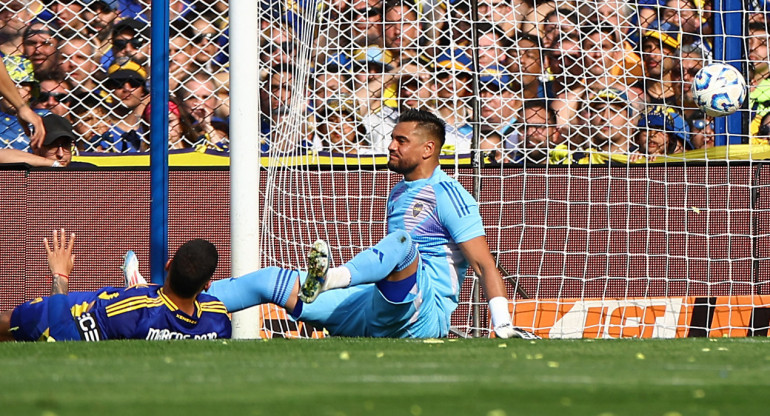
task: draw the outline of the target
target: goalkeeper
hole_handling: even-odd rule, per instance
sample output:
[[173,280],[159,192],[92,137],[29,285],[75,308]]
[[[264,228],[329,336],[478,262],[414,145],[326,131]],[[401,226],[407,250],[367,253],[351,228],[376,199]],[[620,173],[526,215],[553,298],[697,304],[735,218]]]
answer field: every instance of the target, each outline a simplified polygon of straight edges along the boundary
[[431,113],[418,110],[407,110],[400,115],[389,146],[389,169],[403,175],[404,179],[393,188],[387,201],[387,236],[374,246],[360,253],[343,266],[329,269],[329,248],[323,240],[315,242],[308,257],[308,273],[270,267],[240,277],[213,282],[208,293],[220,299],[231,312],[264,303],[274,303],[288,310],[293,318],[325,328],[333,335],[375,337],[444,337],[448,335],[451,314],[457,308],[459,291],[469,264],[480,277],[484,292],[488,299],[494,332],[501,338],[519,337],[532,338],[536,336],[512,326],[504,284],[488,247],[477,203],[463,187],[439,168],[439,154],[445,138],[445,122]]

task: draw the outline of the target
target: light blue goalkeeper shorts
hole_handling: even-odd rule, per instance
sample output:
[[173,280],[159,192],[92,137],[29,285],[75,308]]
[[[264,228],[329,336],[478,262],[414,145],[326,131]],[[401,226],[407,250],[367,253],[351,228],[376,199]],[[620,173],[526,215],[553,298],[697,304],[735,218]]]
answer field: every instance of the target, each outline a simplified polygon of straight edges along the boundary
[[[375,284],[364,284],[347,288],[329,290],[320,294],[312,304],[303,304],[301,312],[297,319],[317,327],[326,328],[331,335],[357,337],[426,338],[446,337],[449,331],[451,311],[446,311],[442,298],[438,296],[432,286],[428,271],[420,261],[415,286],[403,302],[392,302],[385,298]],[[308,275],[301,271],[300,277],[300,285]]]

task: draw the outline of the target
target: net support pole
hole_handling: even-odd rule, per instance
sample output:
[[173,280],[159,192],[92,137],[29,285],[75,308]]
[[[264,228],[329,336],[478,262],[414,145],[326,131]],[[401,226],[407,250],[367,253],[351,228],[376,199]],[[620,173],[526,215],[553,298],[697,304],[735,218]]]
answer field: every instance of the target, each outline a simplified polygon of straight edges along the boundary
[[150,253],[151,283],[163,284],[165,277],[165,267],[168,257],[168,211],[169,207],[168,148],[168,133],[169,65],[169,0],[153,0],[151,7],[151,76],[150,80],[151,100],[150,172],[151,192],[150,223]]
[[[230,178],[231,206],[230,219],[232,262],[232,274],[236,277],[257,270],[260,266],[259,228],[260,210],[260,169],[259,122],[260,118],[258,74],[259,62],[258,1],[250,0],[231,0],[229,6],[230,42],[229,46],[230,72],[230,138]],[[259,307],[254,307],[232,314],[233,331],[233,338],[244,339],[254,339],[259,337]]]
[[[714,57],[717,62],[722,61],[735,67],[745,76],[746,72],[743,70],[744,32],[744,21],[742,0],[714,0],[714,29],[715,34],[714,43]],[[741,144],[743,133],[743,110],[728,116],[715,118],[715,146],[730,144]]]

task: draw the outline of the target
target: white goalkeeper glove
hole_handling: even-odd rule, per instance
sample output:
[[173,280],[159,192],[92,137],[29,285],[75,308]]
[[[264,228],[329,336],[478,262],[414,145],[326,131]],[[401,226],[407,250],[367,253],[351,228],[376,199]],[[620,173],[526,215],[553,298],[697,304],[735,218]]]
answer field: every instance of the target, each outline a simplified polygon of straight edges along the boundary
[[512,325],[511,318],[508,307],[508,300],[504,297],[497,297],[490,299],[488,304],[494,331],[498,338],[506,339],[511,338],[534,339],[540,339],[540,337],[534,334],[516,327]]

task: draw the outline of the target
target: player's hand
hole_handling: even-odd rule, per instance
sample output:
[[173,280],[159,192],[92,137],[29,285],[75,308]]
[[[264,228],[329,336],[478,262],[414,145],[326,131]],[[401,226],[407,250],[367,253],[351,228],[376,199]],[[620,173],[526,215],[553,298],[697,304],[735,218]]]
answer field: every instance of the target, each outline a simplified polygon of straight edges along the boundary
[[60,234],[58,230],[53,230],[52,246],[49,242],[48,238],[44,238],[45,247],[47,254],[49,267],[52,274],[57,274],[69,276],[74,268],[75,255],[72,254],[75,237],[74,233],[70,234],[69,242],[67,240],[64,229],[61,229]]
[[494,331],[497,337],[505,339],[512,338],[517,338],[533,340],[542,338],[534,334],[516,327],[509,323],[505,323],[494,327]]
[[[18,120],[25,132],[30,138],[30,147],[33,149],[39,149],[43,144],[45,136],[45,128],[41,117],[28,106],[25,105],[20,108],[17,111]],[[33,131],[29,130],[32,125]]]

